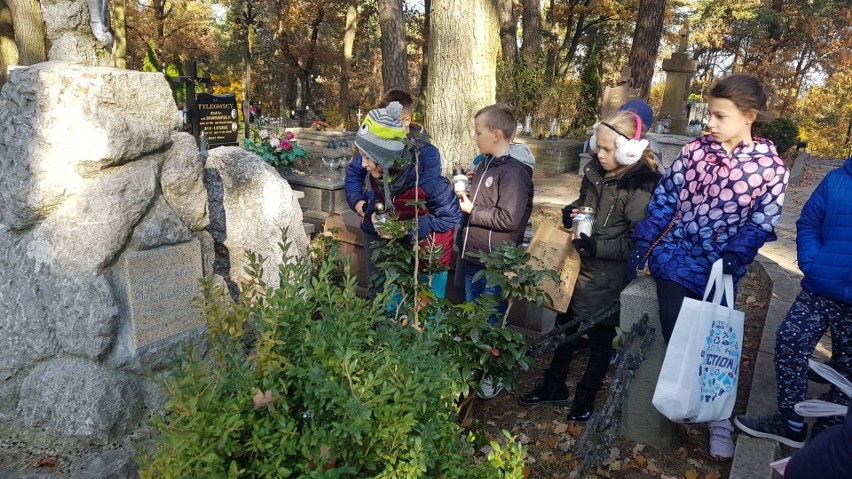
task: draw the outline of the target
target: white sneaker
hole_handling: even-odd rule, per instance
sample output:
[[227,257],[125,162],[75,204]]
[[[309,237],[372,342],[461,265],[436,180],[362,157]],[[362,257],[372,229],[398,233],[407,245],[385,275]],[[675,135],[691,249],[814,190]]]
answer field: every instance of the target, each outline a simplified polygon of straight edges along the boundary
[[734,457],[735,447],[733,439],[733,427],[730,421],[726,419],[724,420],[709,422],[708,426],[710,437],[709,450],[711,457],[717,460],[729,460]]
[[477,392],[478,396],[483,399],[492,399],[505,389],[505,388],[501,380],[498,379],[496,386],[493,382],[493,380],[491,376],[484,378],[480,381],[480,388],[482,391],[481,393]]

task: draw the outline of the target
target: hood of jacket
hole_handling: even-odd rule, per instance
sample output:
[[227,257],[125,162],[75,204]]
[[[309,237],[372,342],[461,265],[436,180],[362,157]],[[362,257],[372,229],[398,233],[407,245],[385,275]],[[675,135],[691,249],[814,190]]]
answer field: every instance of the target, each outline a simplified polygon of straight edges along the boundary
[[[527,158],[526,162],[514,156],[511,149],[505,155],[491,158],[490,162],[488,161],[488,157],[485,158],[488,165],[488,168],[498,167],[513,161],[519,163],[529,170],[531,174],[533,169],[533,165],[535,161],[529,151],[529,149],[524,146],[523,148],[529,156]],[[532,164],[528,163],[531,159]]]
[[530,168],[530,169],[534,169],[535,165],[535,159],[529,148],[524,144],[516,143],[510,144],[508,155],[514,158]]

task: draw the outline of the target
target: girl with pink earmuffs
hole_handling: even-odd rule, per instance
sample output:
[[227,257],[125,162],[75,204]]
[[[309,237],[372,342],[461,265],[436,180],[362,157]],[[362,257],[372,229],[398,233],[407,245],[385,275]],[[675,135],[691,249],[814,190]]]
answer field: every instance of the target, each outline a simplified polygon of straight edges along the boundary
[[618,303],[622,289],[626,286],[625,271],[633,246],[631,235],[636,224],[645,217],[651,194],[660,177],[655,156],[649,148],[649,141],[643,138],[643,122],[634,111],[617,111],[594,126],[593,144],[597,147],[597,158],[586,165],[579,198],[563,209],[563,225],[569,228],[580,207],[594,207],[597,213],[592,235],[582,233],[572,241],[581,257],[581,267],[568,310],[557,315],[556,324],[562,327],[572,322],[564,331],[570,335],[579,329],[579,320],[605,315],[603,319],[588,331],[590,353],[584,374],[577,385],[572,402],[566,380],[577,343],[569,342],[559,345],[555,351],[550,365],[533,390],[519,397],[519,403],[525,407],[538,404],[571,405],[568,420],[584,422],[593,415],[595,399],[608,369],[619,319],[617,308],[607,315],[606,310]]

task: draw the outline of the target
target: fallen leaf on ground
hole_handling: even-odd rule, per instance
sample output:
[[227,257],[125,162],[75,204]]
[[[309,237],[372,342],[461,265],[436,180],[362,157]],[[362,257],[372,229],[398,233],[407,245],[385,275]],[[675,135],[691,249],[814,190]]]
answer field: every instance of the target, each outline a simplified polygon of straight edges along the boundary
[[693,459],[688,459],[687,462],[690,465],[696,468],[697,469],[699,469],[703,467],[703,463],[697,460]]
[[611,447],[608,459],[604,462],[605,465],[613,463],[619,461],[621,458],[621,453],[619,449],[615,447]]
[[568,428],[568,424],[562,423],[557,423],[555,427],[554,428],[554,433],[558,434],[562,434],[566,432]]
[[274,397],[271,391],[265,391],[265,392],[258,390],[253,399],[253,403],[254,409],[259,409],[278,400]]
[[712,469],[705,474],[704,479],[721,479],[721,474],[718,469]]
[[698,473],[695,469],[689,468],[685,473],[685,479],[698,479]]
[[530,444],[528,443],[532,442],[530,438],[525,434],[521,433],[518,438],[518,441],[523,445]]
[[641,455],[637,455],[632,458],[637,464],[641,466],[645,466],[646,465],[648,461],[647,460],[644,456],[640,454]]
[[649,462],[647,466],[645,468],[646,471],[652,474],[658,474],[662,472],[662,471],[655,463],[651,462]]
[[551,448],[553,448],[557,446],[558,440],[557,436],[548,436],[545,442]]
[[647,445],[641,444],[637,444],[633,447],[632,452],[632,454],[630,455],[634,456],[639,454],[643,452],[646,446]]
[[569,425],[568,426],[567,431],[571,436],[578,437],[582,434],[583,430],[583,427],[577,424],[573,423]]
[[686,459],[688,455],[688,453],[685,447],[679,447],[675,452],[675,453],[678,457],[682,459]]
[[570,437],[566,439],[559,442],[556,447],[559,451],[563,452],[567,452],[571,450],[575,443],[574,439]]
[[51,467],[51,468],[56,466],[56,462],[55,459],[48,457],[41,457],[35,462],[34,467],[38,468],[43,467]]

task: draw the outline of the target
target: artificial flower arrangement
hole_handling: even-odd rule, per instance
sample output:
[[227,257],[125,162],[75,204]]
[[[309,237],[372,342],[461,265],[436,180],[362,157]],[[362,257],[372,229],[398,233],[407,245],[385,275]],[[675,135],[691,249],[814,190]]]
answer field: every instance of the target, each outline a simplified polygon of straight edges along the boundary
[[325,131],[328,127],[329,129],[329,124],[325,122],[320,120],[315,120],[311,125],[312,128],[317,131]]
[[251,128],[250,133],[251,138],[244,138],[244,148],[260,156],[262,160],[274,166],[285,165],[290,165],[303,158],[307,158],[311,155],[298,145],[295,136],[292,132],[275,129]]

